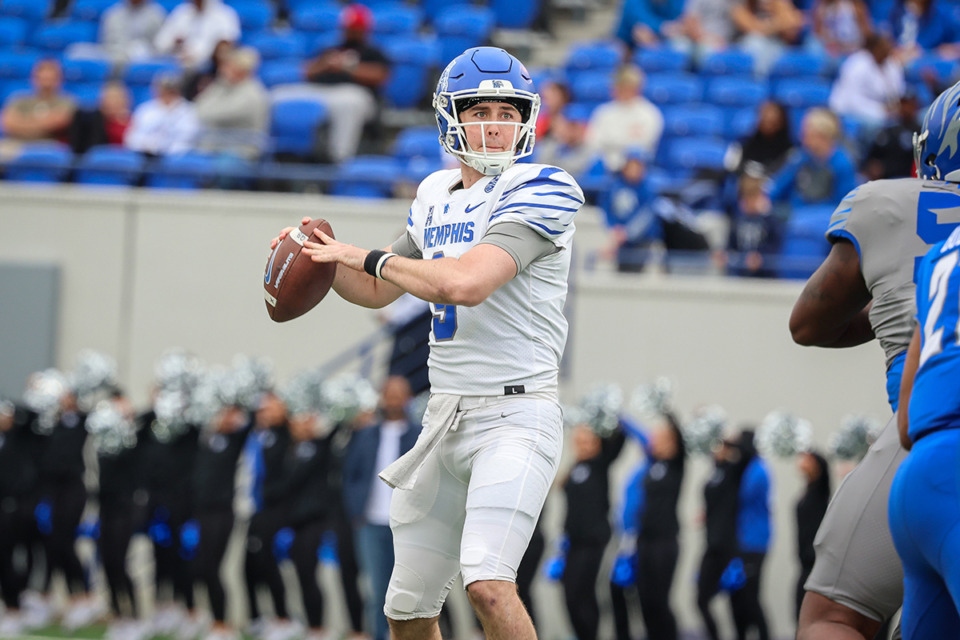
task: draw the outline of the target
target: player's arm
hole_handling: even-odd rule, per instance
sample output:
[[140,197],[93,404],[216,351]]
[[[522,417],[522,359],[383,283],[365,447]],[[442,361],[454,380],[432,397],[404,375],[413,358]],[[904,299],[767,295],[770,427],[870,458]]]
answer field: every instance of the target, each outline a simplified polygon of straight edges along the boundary
[[401,256],[392,257],[384,263],[381,272],[382,282],[364,272],[364,262],[370,252],[361,248],[339,242],[317,230],[315,234],[321,242],[304,242],[305,251],[316,262],[337,262],[342,268],[338,268],[338,281],[343,271],[345,281],[355,282],[359,279],[372,279],[377,284],[391,285],[398,292],[406,291],[421,299],[438,304],[465,306],[476,306],[517,274],[517,265],[513,257],[504,249],[491,244],[482,243],[475,246],[458,258],[446,257],[430,260],[405,258]]
[[859,255],[852,243],[839,238],[833,245],[827,258],[810,278],[793,309],[789,325],[793,340],[800,345],[839,348],[851,347],[870,341],[875,337],[868,317],[871,295],[861,274]]
[[908,433],[909,423],[909,404],[915,377],[919,364],[919,357],[921,349],[921,338],[919,325],[915,331],[908,349],[902,373],[897,416],[899,437],[902,445],[907,451],[913,446]]

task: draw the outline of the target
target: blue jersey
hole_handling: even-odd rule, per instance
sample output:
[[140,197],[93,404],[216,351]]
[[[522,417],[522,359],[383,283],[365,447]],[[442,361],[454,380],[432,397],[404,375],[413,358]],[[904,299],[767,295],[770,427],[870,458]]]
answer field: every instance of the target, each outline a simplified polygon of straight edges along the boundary
[[960,427],[960,326],[960,228],[953,231],[947,240],[935,245],[922,260],[918,269],[916,294],[919,326],[921,333],[921,355],[909,406],[909,434],[913,442],[932,431]]

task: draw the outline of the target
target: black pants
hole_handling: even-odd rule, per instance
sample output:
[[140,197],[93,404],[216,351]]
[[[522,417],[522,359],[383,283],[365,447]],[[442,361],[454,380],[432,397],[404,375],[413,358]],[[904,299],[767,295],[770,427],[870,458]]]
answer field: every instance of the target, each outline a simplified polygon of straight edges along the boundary
[[769,633],[763,610],[760,601],[760,583],[762,566],[765,559],[765,553],[743,553],[739,555],[743,562],[746,579],[744,586],[730,594],[731,607],[738,640],[746,640],[751,629],[756,629],[758,639],[763,640],[769,640]]
[[186,500],[179,496],[166,496],[153,502],[149,511],[153,523],[162,522],[169,530],[169,539],[159,540],[152,540],[155,564],[155,580],[157,596],[166,593],[166,598],[181,601],[189,609],[194,609],[194,599],[192,578],[188,561],[181,552],[180,533],[182,527],[189,517],[189,506]]
[[135,517],[132,506],[128,505],[109,506],[102,503],[100,509],[100,529],[99,548],[103,566],[110,592],[110,600],[113,613],[118,616],[136,617],[137,609],[133,584],[128,572],[126,561],[131,538],[135,530]]
[[617,640],[632,640],[634,636],[631,629],[629,612],[631,608],[631,596],[636,596],[636,586],[622,587],[610,582],[610,589],[611,603],[615,626],[615,636]]
[[[6,608],[10,610],[18,610],[20,596],[26,588],[30,569],[30,562],[26,562],[30,554],[29,548],[36,533],[36,525],[33,513],[35,501],[11,496],[0,499],[0,595]],[[25,561],[23,567],[17,567],[15,557],[18,552],[22,553]]]
[[676,538],[658,540],[640,540],[638,548],[638,590],[642,614],[647,631],[648,640],[676,640],[678,633],[677,624],[670,606],[670,593],[679,555],[679,546]]
[[596,640],[598,631],[600,613],[596,595],[596,583],[606,543],[580,543],[572,541],[566,557],[566,565],[562,580],[568,614],[578,640]]
[[318,562],[318,550],[324,533],[328,528],[328,524],[321,520],[316,520],[305,524],[296,528],[296,535],[290,553],[290,558],[294,565],[300,586],[304,609],[309,627],[316,628],[323,626],[324,604],[323,596],[319,586],[316,573]]
[[286,605],[284,584],[273,551],[274,536],[285,525],[286,511],[281,508],[267,508],[253,515],[250,521],[247,537],[244,571],[246,582],[249,611],[251,620],[261,617],[257,597],[257,591],[260,585],[265,585],[269,588],[274,608],[274,613],[278,618],[285,619],[289,617]]
[[204,511],[196,516],[200,531],[200,538],[196,554],[189,564],[195,582],[201,582],[206,588],[213,616],[216,622],[224,622],[226,618],[226,600],[225,591],[220,576],[220,569],[234,525],[234,515],[231,509]]
[[518,568],[516,581],[518,594],[536,627],[536,621],[532,598],[531,587],[537,573],[545,548],[545,540],[538,523],[534,531],[527,549],[522,558]]
[[340,567],[340,575],[352,631],[359,633],[363,632],[363,618],[364,608],[359,586],[359,566],[354,542],[352,526],[344,514],[338,513],[330,520],[330,526],[337,539],[337,553]]
[[77,555],[75,547],[76,530],[81,520],[86,503],[87,493],[82,479],[78,477],[60,480],[51,485],[45,493],[45,498],[51,504],[51,529],[43,537],[43,544],[48,566],[48,576],[57,570],[63,574],[70,593],[76,595],[86,593],[89,589],[87,577]]
[[719,640],[719,634],[716,622],[709,609],[709,604],[720,589],[720,579],[733,556],[731,551],[712,549],[708,548],[704,554],[701,563],[698,581],[697,600],[697,605],[704,623],[708,636],[712,640]]

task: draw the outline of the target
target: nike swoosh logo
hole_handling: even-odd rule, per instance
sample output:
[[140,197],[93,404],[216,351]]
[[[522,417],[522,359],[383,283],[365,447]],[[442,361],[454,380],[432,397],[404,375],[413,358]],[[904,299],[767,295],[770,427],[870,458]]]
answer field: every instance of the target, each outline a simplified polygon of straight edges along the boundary
[[465,213],[470,213],[476,209],[486,203],[483,200],[482,202],[478,204],[471,207],[471,206],[467,205],[465,208]]

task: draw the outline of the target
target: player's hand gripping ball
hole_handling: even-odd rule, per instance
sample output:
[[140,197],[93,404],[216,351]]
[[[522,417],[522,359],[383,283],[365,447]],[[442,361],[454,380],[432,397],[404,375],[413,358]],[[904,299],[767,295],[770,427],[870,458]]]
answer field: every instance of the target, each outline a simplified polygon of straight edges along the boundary
[[306,255],[301,256],[304,241],[318,241],[313,232],[318,228],[333,239],[334,235],[329,223],[323,219],[307,220],[297,228],[292,228],[282,234],[267,262],[264,277],[264,295],[268,313],[274,322],[285,322],[305,314],[323,299],[331,287],[336,274],[337,263],[315,263]]

